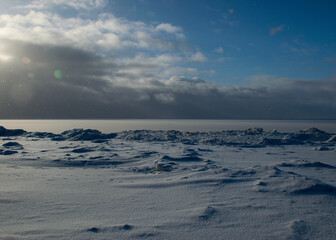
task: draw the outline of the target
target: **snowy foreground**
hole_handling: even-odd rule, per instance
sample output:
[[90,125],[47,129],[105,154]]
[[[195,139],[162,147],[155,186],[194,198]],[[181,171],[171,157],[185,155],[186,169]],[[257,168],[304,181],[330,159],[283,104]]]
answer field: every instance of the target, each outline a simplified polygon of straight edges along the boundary
[[99,131],[77,129],[58,134],[10,130],[0,127],[0,239],[194,239],[336,239],[336,136],[313,128],[293,133],[266,132],[261,129],[201,133],[170,131],[129,131],[102,135]]

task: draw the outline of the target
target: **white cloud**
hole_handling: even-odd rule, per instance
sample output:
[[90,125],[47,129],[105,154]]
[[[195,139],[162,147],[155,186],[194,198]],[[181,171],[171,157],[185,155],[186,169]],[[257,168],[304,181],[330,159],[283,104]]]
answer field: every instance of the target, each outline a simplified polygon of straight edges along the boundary
[[183,30],[179,27],[174,26],[168,23],[162,23],[158,25],[157,24],[156,30],[159,31],[165,31],[169,33],[173,33],[180,32]]
[[[26,6],[24,10],[20,9],[17,14],[6,14],[0,15],[0,42],[6,42],[12,45],[11,51],[16,51],[14,46],[29,46],[25,49],[35,48],[42,49],[48,48],[57,49],[76,49],[99,57],[99,63],[104,70],[102,74],[92,71],[91,77],[119,88],[128,88],[134,91],[143,91],[147,89],[158,91],[150,97],[160,102],[171,103],[175,101],[174,94],[164,91],[173,87],[176,92],[189,91],[191,85],[187,82],[178,80],[173,83],[177,76],[182,76],[186,79],[200,74],[199,70],[193,67],[194,62],[203,62],[208,60],[201,51],[194,51],[187,44],[184,37],[182,28],[168,23],[154,24],[120,18],[108,13],[88,17],[87,13],[66,17],[58,14],[46,5],[48,1],[38,0]],[[56,0],[48,2],[52,5],[65,6],[70,7],[81,13],[87,3],[88,10],[99,6],[106,1],[73,1]],[[192,85],[197,86],[197,89],[204,89],[206,84],[202,81],[192,80]],[[0,58],[1,62],[7,61],[10,51],[1,52]],[[15,58],[19,59],[23,56],[28,56],[32,61],[31,66],[35,64],[33,56],[25,54]],[[45,61],[55,61],[57,65],[63,64],[56,58],[51,57]],[[139,94],[139,99],[149,99],[149,94]],[[95,88],[91,85],[87,85],[84,89],[91,90]],[[81,55],[73,61],[81,62]],[[97,89],[94,94],[102,94]],[[73,63],[69,60],[68,65]]]
[[247,79],[250,83],[250,87],[255,87],[259,88],[261,86],[267,86],[267,88],[276,88],[278,87],[288,80],[288,79],[281,77],[273,75],[265,74],[260,74],[256,75],[253,75],[247,78]]
[[224,51],[222,47],[219,47],[213,50],[218,53],[223,53]]
[[297,38],[295,38],[292,42],[288,43],[284,43],[283,45],[291,51],[291,52],[300,54],[310,56],[319,51],[319,48],[315,46],[308,44],[301,40]]
[[183,60],[182,57],[176,55],[168,54],[163,54],[152,57],[147,56],[144,54],[137,54],[135,58],[131,59],[127,59],[123,62],[125,63],[129,63],[148,64],[153,64],[167,67],[166,66],[174,64],[182,61]]
[[158,94],[154,94],[155,98],[159,101],[165,103],[170,103],[175,101],[175,99],[173,95],[171,94],[164,93],[160,93]]
[[175,93],[190,93],[201,96],[207,94],[212,91],[223,91],[226,89],[225,88],[215,84],[211,82],[205,81],[197,77],[187,78],[188,77],[178,76],[174,76],[163,82],[165,83],[165,87],[166,89]]
[[64,18],[56,14],[47,12],[29,11],[29,14],[5,15],[0,15],[0,38],[30,42],[40,44],[71,45],[88,49],[120,50],[132,48],[152,50],[171,50],[178,47],[176,43],[180,38],[173,32],[164,32],[172,35],[174,38],[166,38],[159,33],[152,25],[137,21],[131,21],[116,17],[110,14],[100,14],[97,19]]
[[182,28],[180,27],[174,26],[168,23],[162,23],[158,25],[157,25],[155,29],[157,30],[155,31],[163,31],[169,33],[175,34],[180,38],[184,38],[184,36],[182,32]]
[[197,52],[195,53],[191,56],[191,60],[194,61],[199,62],[203,62],[207,60],[207,59],[201,52]]
[[106,4],[106,0],[35,0],[30,3],[22,7],[29,9],[38,9],[38,10],[51,8],[55,6],[65,6],[73,8],[77,10],[88,10],[92,9],[101,8],[105,6]]
[[[190,67],[184,67],[183,64],[185,61],[184,57],[174,54],[163,54],[159,55],[151,56],[141,53],[138,53],[135,57],[131,58],[126,58],[115,60],[119,68],[117,73],[122,74],[123,77],[128,76],[136,76],[142,80],[147,79],[144,81],[150,80],[154,77],[158,80],[166,79],[178,75],[185,75],[183,74],[194,76],[199,74],[199,71],[197,69]],[[138,87],[144,86],[142,81]],[[125,78],[122,82],[125,83]],[[132,84],[138,84],[133,82]]]
[[[126,75],[140,78],[145,79],[151,79],[154,77],[158,80],[166,79],[175,76],[187,75],[188,76],[196,76],[201,73],[195,68],[185,65],[187,63],[191,60],[187,60],[184,55],[178,54],[168,53],[153,55],[152,56],[143,53],[139,53],[133,57],[128,57],[116,59],[115,62],[118,66],[118,73],[125,77]],[[143,83],[139,84],[143,86]],[[123,81],[125,82],[125,78]]]
[[181,67],[171,66],[171,67],[164,69],[162,73],[164,77],[178,76],[183,75],[190,75],[194,76],[199,74],[199,72],[196,68],[186,67]]

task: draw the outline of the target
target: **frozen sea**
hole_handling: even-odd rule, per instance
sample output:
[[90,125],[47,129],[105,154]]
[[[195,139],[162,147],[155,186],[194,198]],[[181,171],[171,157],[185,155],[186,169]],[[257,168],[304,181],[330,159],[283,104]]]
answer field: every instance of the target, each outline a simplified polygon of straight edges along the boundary
[[72,239],[76,240],[111,239],[190,239],[194,240],[215,239],[287,239],[336,239],[336,136],[335,121],[263,121],[183,120],[0,120],[0,240],[13,240]]

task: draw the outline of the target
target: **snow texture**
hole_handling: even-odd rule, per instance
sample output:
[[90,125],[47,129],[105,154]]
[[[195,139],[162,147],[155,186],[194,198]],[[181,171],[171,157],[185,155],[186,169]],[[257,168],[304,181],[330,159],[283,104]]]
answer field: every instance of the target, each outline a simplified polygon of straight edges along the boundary
[[336,147],[335,134],[312,128],[292,133],[267,132],[260,128],[214,132],[194,132],[138,130],[107,134],[94,130],[73,129],[59,134],[40,132],[27,132],[20,129],[12,130],[0,126],[0,202],[1,212],[0,239],[167,239],[335,239],[336,235],[336,177]]

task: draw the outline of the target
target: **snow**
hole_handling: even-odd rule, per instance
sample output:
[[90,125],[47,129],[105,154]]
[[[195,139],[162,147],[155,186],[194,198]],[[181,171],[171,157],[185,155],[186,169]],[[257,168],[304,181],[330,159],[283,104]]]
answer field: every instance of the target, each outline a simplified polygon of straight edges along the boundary
[[74,129],[59,134],[11,130],[0,126],[0,206],[1,210],[0,239],[335,239],[336,235],[336,157],[335,134],[312,128],[296,132],[284,133],[276,131],[265,131],[259,128],[254,129],[213,132],[194,132],[137,130],[106,134],[93,130]]

